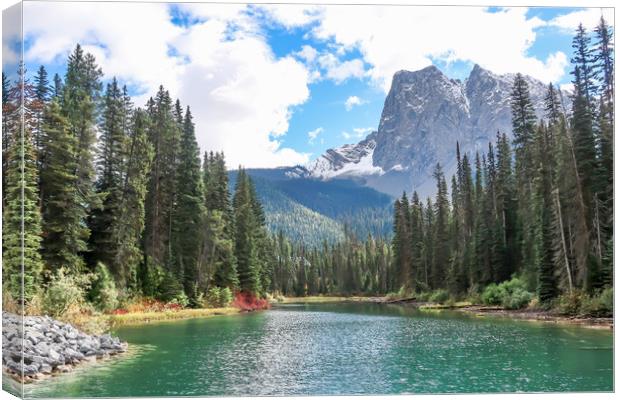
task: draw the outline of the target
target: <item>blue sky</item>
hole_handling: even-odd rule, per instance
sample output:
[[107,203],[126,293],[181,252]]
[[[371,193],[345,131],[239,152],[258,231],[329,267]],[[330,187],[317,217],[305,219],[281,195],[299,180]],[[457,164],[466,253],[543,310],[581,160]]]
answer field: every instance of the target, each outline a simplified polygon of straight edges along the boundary
[[[434,63],[450,78],[466,79],[475,63],[496,73],[521,72],[564,86],[570,82],[571,41],[574,28],[580,21],[591,29],[603,13],[609,21],[613,16],[611,10],[566,8],[518,8],[343,6],[272,5],[266,6],[182,4],[66,3],[26,3],[24,22],[26,63],[31,72],[43,63],[51,73],[63,73],[66,56],[78,42],[95,55],[108,79],[115,76],[130,87],[136,105],[141,105],[162,84],[192,108],[196,123],[198,140],[203,150],[224,150],[232,166],[268,167],[309,162],[329,148],[359,141],[378,125],[383,104],[393,73],[401,69],[416,70]],[[9,69],[10,53],[3,45],[4,68]]]

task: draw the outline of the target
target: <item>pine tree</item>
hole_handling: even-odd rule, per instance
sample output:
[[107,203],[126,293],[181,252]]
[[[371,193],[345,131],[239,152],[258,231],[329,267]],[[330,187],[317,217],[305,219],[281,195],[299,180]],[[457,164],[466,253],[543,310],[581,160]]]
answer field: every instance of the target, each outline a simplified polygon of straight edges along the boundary
[[145,112],[138,108],[133,114],[130,136],[126,142],[126,160],[123,166],[123,180],[118,208],[118,213],[121,217],[116,225],[116,232],[112,235],[119,240],[113,262],[116,267],[115,273],[118,280],[125,286],[138,286],[136,284],[139,266],[143,256],[141,245],[141,239],[145,224],[145,203],[148,181],[148,176],[153,156],[153,148],[148,139],[148,134],[150,122]]
[[556,124],[559,122],[562,113],[560,100],[556,90],[551,82],[548,86],[544,101],[545,101],[545,117],[550,124]]
[[396,201],[394,205],[395,220],[394,225],[393,250],[397,272],[396,276],[399,284],[406,288],[410,287],[412,256],[411,252],[412,248],[411,227],[411,216],[409,206],[409,200],[404,192],[401,199]]
[[[79,198],[76,203],[80,206],[73,211],[83,227],[87,224],[87,217],[91,210],[101,207],[101,197],[96,194],[94,184],[96,177],[96,172],[94,159],[96,138],[97,103],[100,96],[102,71],[97,65],[94,56],[84,53],[79,43],[72,54],[69,56],[61,104],[63,114],[68,122],[71,135],[77,140],[76,145],[72,152],[75,158],[73,174],[77,179],[71,184],[75,187],[74,195]],[[74,243],[71,251],[86,251],[81,242],[87,240],[90,234],[89,228],[83,228],[73,231],[79,237],[71,238]]]
[[188,106],[183,119],[183,130],[180,144],[178,176],[177,181],[177,206],[174,214],[173,223],[174,257],[175,261],[178,265],[176,270],[185,272],[181,279],[186,293],[191,299],[197,290],[201,292],[206,292],[208,277],[204,268],[205,260],[201,258],[201,246],[203,242],[205,216],[203,184],[201,170],[199,150],[195,134],[195,129],[190,109]]
[[69,122],[62,112],[58,102],[54,98],[45,111],[43,127],[43,152],[46,163],[41,173],[42,191],[43,229],[45,233],[43,245],[43,256],[48,267],[54,272],[64,266],[75,273],[82,270],[84,263],[81,254],[87,249],[88,229],[84,224],[85,212],[78,190],[77,157],[78,138],[72,134]]
[[43,263],[40,255],[41,237],[41,219],[38,196],[36,159],[32,136],[29,130],[20,130],[14,133],[16,137],[12,142],[7,154],[6,181],[6,196],[3,216],[3,280],[12,296],[21,303],[29,301],[42,280]]
[[214,271],[213,282],[217,287],[227,287],[234,291],[238,285],[238,281],[234,251],[234,228],[232,222],[232,210],[230,202],[228,184],[228,176],[223,153],[205,153],[203,167],[203,177],[205,196],[205,206],[207,210],[207,216],[205,244],[206,259],[209,264],[207,270]]
[[516,271],[516,266],[520,264],[521,260],[520,253],[517,241],[518,236],[516,211],[517,203],[515,191],[515,183],[512,165],[512,154],[508,139],[506,134],[498,134],[497,142],[496,179],[496,186],[497,222],[498,253],[498,257],[493,263],[493,281],[498,282],[504,281],[510,278],[511,274]]
[[448,269],[450,254],[449,241],[449,205],[447,184],[440,164],[437,164],[433,173],[437,186],[437,193],[436,202],[434,208],[434,231],[432,251],[433,253],[433,260],[431,278],[432,287],[437,288],[444,287],[445,283],[446,273]]
[[535,132],[536,122],[536,117],[529,93],[529,86],[521,74],[516,74],[511,97],[512,125],[514,135],[515,155],[515,168],[517,196],[520,217],[521,216],[519,245],[521,250],[521,261],[525,273],[528,278],[530,286],[534,286],[535,273],[538,257],[537,236],[539,225],[536,218],[538,206],[533,183],[537,178],[537,169],[534,152],[536,136]]
[[47,72],[44,66],[41,65],[38,70],[34,80],[36,99],[45,104],[49,99],[50,95],[50,91],[48,76]]
[[115,77],[107,86],[103,101],[101,132],[99,143],[97,166],[98,170],[98,179],[96,183],[96,190],[102,201],[102,207],[92,211],[89,220],[89,225],[91,230],[90,247],[93,251],[91,264],[95,265],[100,262],[109,267],[114,277],[119,278],[119,268],[115,261],[118,249],[121,244],[117,236],[118,226],[124,217],[119,211],[119,207],[122,193],[124,166],[126,159],[127,137],[124,128],[124,116],[125,112],[122,94]]
[[540,190],[542,199],[541,218],[541,252],[538,273],[538,292],[539,298],[542,303],[547,303],[557,296],[557,289],[555,275],[555,252],[553,240],[554,232],[552,217],[553,213],[553,200],[552,196],[553,168],[551,151],[549,130],[542,126],[539,129],[541,138],[539,147],[542,171],[541,172]]
[[250,179],[244,169],[240,168],[238,172],[233,201],[233,205],[235,225],[235,254],[237,261],[237,269],[239,277],[239,286],[242,291],[254,293],[260,293],[261,290],[260,281],[261,276],[258,244],[256,240],[256,231],[259,224],[256,217],[251,191]]
[[[150,99],[147,105],[147,111],[150,121],[149,139],[154,147],[154,158],[152,164],[146,202],[146,223],[144,239],[144,248],[148,269],[165,266],[170,270],[178,268],[181,264],[173,262],[173,256],[171,249],[173,241],[172,234],[172,226],[176,197],[177,174],[180,130],[172,112],[172,104],[169,94],[161,85],[155,99]],[[183,271],[175,270],[174,272],[178,279],[182,279]]]
[[63,84],[62,79],[58,73],[57,72],[54,76],[54,82],[53,93],[52,93],[54,98],[60,99],[62,95],[63,89]]
[[34,78],[34,94],[33,105],[34,127],[33,132],[34,145],[37,156],[37,165],[39,173],[40,174],[41,169],[44,164],[44,160],[42,158],[41,148],[42,134],[42,123],[45,106],[49,99],[49,91],[50,93],[49,82],[47,76],[47,72],[44,66],[40,66]]

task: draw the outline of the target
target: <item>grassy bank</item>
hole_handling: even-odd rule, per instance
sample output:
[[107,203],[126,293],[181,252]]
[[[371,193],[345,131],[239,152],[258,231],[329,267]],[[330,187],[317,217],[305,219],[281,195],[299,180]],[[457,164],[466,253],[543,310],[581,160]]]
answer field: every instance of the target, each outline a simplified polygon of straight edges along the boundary
[[241,312],[241,310],[233,307],[222,307],[220,308],[183,309],[177,310],[142,312],[134,312],[122,314],[106,316],[109,320],[111,326],[116,327],[126,325],[142,324],[159,321],[174,320],[194,318],[201,318],[225,315],[233,315]]

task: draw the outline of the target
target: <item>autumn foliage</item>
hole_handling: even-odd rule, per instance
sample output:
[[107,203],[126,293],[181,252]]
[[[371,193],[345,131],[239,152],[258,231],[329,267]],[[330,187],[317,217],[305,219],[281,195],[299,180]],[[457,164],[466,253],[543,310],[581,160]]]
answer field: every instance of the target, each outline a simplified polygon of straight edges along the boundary
[[242,310],[247,311],[252,311],[256,310],[269,309],[270,305],[267,299],[263,299],[259,298],[254,294],[250,292],[237,292],[231,305]]

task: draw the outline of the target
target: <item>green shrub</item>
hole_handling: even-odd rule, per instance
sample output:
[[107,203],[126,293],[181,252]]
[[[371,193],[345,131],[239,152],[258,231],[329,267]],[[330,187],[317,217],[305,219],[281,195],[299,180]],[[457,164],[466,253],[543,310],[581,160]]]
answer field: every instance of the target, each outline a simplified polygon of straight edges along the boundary
[[186,297],[182,286],[171,272],[167,271],[164,275],[159,283],[157,293],[159,294],[157,298],[159,300],[167,303],[171,303],[171,301],[178,298],[182,295]]
[[420,301],[429,301],[432,294],[432,292],[425,291],[416,295],[417,300]]
[[448,290],[441,289],[437,289],[439,290],[435,290],[431,295],[430,294],[429,301],[436,303],[445,303],[449,298],[450,297],[448,292],[446,291]]
[[233,299],[233,294],[231,290],[227,287],[224,288],[220,290],[220,306],[225,307],[227,307],[232,303]]
[[94,279],[90,293],[90,297],[95,307],[99,310],[105,312],[111,311],[117,308],[119,303],[118,298],[118,292],[114,281],[106,266],[102,263],[98,263],[95,270]]
[[190,302],[190,300],[187,296],[183,291],[180,291],[177,295],[168,301],[168,304],[176,304],[184,308],[188,306]]
[[58,317],[64,314],[73,306],[80,306],[84,303],[86,291],[89,289],[92,279],[92,275],[88,274],[75,276],[71,274],[64,268],[60,268],[52,277],[45,290],[42,300],[42,308],[45,313],[54,317]]
[[511,292],[507,292],[502,299],[502,306],[507,309],[519,309],[523,308],[529,304],[533,297],[531,293],[521,288],[516,288]]
[[233,299],[233,294],[231,290],[227,287],[223,288],[215,287],[211,287],[208,291],[205,298],[204,306],[209,307],[227,307],[232,303]]
[[219,307],[221,294],[221,291],[219,287],[213,287],[208,290],[206,297],[206,302],[208,307]]
[[500,305],[505,294],[505,290],[501,287],[493,283],[486,287],[481,296],[482,302],[486,305]]
[[558,297],[555,301],[555,308],[558,313],[565,315],[579,315],[582,305],[583,298],[584,296],[582,292],[578,290],[575,290],[571,293],[565,293]]
[[613,315],[613,288],[606,288],[600,292],[596,293],[591,296],[583,296],[579,312],[583,315],[595,317],[605,317]]
[[526,290],[526,284],[520,279],[514,278],[496,285],[498,284],[491,284],[486,287],[481,296],[482,302],[487,305],[500,305],[508,309],[519,309],[525,307],[532,299],[534,295]]

